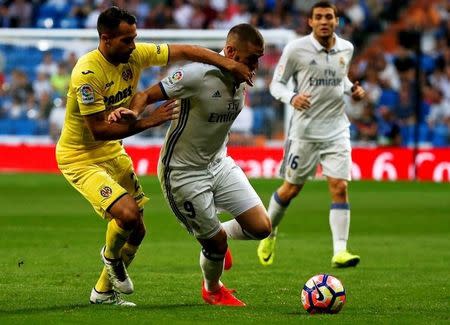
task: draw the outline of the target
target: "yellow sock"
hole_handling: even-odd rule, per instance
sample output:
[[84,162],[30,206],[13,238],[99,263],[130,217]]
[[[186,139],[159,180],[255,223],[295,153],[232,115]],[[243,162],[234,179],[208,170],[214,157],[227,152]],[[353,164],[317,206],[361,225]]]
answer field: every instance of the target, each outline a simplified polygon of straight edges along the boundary
[[128,268],[129,264],[130,265],[134,258],[139,247],[140,246],[136,246],[129,244],[131,243],[126,242],[122,248],[121,253],[121,257],[126,267]]
[[[134,258],[139,247],[140,246],[136,246],[129,244],[127,241],[123,247],[122,246],[121,253],[121,257],[124,262],[125,266],[128,267],[131,263]],[[109,291],[113,289],[113,287],[110,281],[109,282],[109,277],[105,267],[104,267],[100,276],[95,286],[95,289],[99,292],[105,292]]]
[[109,291],[113,289],[113,287],[110,281],[109,282],[109,277],[105,267],[104,266],[101,274],[95,286],[95,290],[96,290],[99,292],[105,292]]
[[116,220],[112,219],[108,224],[106,235],[106,248],[104,254],[105,258],[114,259],[120,258],[120,251],[126,242],[127,239],[131,232],[123,229],[117,225]]

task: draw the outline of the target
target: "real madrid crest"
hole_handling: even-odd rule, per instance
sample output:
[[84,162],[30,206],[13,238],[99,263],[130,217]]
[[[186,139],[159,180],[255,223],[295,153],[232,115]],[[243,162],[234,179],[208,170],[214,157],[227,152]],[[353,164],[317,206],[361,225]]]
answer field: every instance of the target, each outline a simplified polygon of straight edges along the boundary
[[342,57],[339,58],[339,63],[342,68],[344,68],[346,63],[345,62],[344,58]]

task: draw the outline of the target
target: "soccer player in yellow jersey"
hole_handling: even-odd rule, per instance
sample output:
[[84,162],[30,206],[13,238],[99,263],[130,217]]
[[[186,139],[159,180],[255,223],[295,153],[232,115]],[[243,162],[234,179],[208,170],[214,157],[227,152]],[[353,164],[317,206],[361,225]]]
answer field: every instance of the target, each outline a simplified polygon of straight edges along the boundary
[[110,304],[126,306],[135,306],[135,304],[121,299],[120,293],[131,294],[135,288],[126,270],[133,259],[146,231],[143,219],[143,208],[148,199],[144,193],[134,172],[131,160],[122,147],[120,139],[137,133],[166,121],[178,118],[180,108],[173,102],[167,102],[149,116],[129,123],[108,123],[106,118],[109,113],[120,107],[128,107],[132,97],[135,93],[141,70],[151,66],[162,66],[174,61],[189,60],[213,64],[230,71],[237,77],[245,80],[251,85],[252,72],[245,66],[205,48],[189,45],[179,45],[135,43],[136,33],[136,18],[126,11],[113,6],[100,14],[97,25],[100,40],[98,48],[80,57],[72,72],[67,99],[67,107],[64,127],[56,148],[56,156],[59,168],[65,177],[92,205],[97,213],[108,220],[105,245],[100,252],[104,267],[99,279],[91,292],[90,302],[97,304]]

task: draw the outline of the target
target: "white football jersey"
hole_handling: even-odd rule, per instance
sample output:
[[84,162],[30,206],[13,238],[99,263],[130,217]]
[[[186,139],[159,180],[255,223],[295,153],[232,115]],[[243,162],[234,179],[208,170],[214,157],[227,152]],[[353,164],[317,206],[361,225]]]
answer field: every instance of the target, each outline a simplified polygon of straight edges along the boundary
[[245,83],[237,84],[232,74],[211,65],[198,63],[193,63],[180,68],[160,82],[161,88],[168,98],[177,98],[181,100],[181,110],[179,119],[172,122],[166,134],[160,157],[162,164],[167,167],[174,168],[181,168],[204,167],[214,160],[226,156],[226,144],[231,126],[243,107]]
[[[343,136],[349,136],[349,121],[344,112],[345,105],[343,97],[344,93],[350,94],[353,85],[347,76],[350,62],[352,57],[354,48],[351,43],[335,35],[336,42],[333,48],[327,51],[311,34],[289,42],[286,46],[276,67],[270,88],[271,94],[277,99],[289,105],[293,96],[299,93],[310,93],[311,108],[301,111],[294,109],[289,128],[289,139],[293,140],[314,141],[327,141]],[[288,83],[292,77],[294,89],[289,88]]]

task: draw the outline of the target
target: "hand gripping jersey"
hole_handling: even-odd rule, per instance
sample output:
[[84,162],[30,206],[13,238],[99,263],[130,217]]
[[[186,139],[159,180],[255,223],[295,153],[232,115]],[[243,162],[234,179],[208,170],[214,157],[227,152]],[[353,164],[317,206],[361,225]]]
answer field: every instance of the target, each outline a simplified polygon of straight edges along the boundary
[[124,152],[120,140],[104,141],[96,141],[85,124],[83,116],[93,114],[104,110],[109,111],[121,106],[127,108],[136,90],[141,70],[148,67],[166,65],[168,61],[168,47],[166,43],[161,45],[138,43],[130,58],[128,63],[115,66],[107,61],[98,49],[87,53],[79,59],[72,72],[67,99],[67,106],[64,126],[56,151],[57,161],[61,165],[79,162],[86,163],[92,163],[109,160]]

